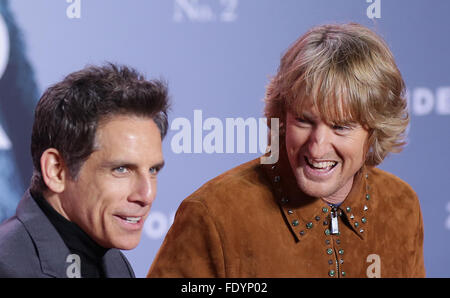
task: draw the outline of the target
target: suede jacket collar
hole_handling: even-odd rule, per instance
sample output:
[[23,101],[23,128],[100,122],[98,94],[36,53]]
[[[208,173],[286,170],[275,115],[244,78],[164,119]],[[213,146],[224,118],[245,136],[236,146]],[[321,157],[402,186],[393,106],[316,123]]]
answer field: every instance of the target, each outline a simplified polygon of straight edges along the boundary
[[364,166],[356,173],[352,188],[347,197],[335,210],[326,202],[320,198],[308,196],[298,188],[288,160],[285,154],[281,154],[278,163],[271,165],[264,165],[264,169],[271,182],[275,197],[281,208],[284,218],[288,225],[293,235],[298,242],[307,241],[308,237],[311,233],[318,232],[327,234],[332,233],[331,224],[331,220],[332,212],[336,212],[337,216],[340,216],[342,221],[338,225],[338,229],[350,229],[363,241],[369,232],[366,224],[370,217],[370,178],[366,167]]

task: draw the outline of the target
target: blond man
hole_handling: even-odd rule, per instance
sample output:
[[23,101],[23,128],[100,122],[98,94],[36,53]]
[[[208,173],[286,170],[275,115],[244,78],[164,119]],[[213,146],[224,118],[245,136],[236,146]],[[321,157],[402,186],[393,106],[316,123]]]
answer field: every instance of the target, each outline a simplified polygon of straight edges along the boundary
[[277,135],[271,135],[271,140],[279,140],[268,155],[279,157],[275,164],[263,164],[260,158],[239,166],[208,182],[181,203],[173,223],[149,271],[148,277],[423,277],[425,273],[423,257],[423,224],[418,198],[410,186],[398,177],[376,168],[390,152],[399,152],[404,144],[405,131],[409,120],[404,94],[405,86],[392,54],[383,40],[368,28],[354,23],[341,25],[326,25],[313,28],[295,42],[282,57],[280,68],[267,87],[265,113],[268,119],[277,119],[280,128]]

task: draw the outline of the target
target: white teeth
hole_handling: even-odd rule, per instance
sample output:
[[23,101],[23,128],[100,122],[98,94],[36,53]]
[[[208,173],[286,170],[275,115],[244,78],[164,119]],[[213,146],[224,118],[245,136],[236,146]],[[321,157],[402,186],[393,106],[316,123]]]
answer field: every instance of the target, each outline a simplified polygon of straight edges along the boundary
[[330,161],[322,162],[317,162],[311,161],[308,159],[309,164],[316,168],[321,169],[329,168],[337,164],[337,162]]
[[128,222],[132,223],[136,223],[140,221],[141,217],[125,217],[124,219]]
[[336,162],[320,162],[318,163],[312,163],[313,166],[317,168],[325,168],[330,167],[336,164],[334,163]]

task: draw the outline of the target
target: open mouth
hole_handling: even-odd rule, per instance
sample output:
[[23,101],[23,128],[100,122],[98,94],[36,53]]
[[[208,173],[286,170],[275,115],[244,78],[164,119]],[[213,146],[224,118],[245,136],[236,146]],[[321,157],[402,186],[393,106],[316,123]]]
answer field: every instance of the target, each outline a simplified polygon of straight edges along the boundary
[[337,166],[338,162],[334,161],[322,161],[318,162],[309,160],[305,155],[305,161],[307,164],[307,165],[313,169],[321,171],[329,171],[333,169],[333,168]]

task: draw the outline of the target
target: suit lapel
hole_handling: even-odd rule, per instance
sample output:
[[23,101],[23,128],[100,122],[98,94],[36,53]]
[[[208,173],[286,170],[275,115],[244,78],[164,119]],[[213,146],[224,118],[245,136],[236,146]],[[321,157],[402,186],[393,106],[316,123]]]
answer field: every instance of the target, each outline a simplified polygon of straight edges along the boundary
[[70,252],[56,230],[31,196],[28,190],[19,204],[17,210],[17,218],[22,222],[33,241],[35,245],[40,263],[41,267],[43,273],[53,277],[66,277],[66,269],[69,264],[65,262],[70,253]]
[[117,249],[109,249],[103,258],[103,267],[105,274],[107,278],[134,278],[135,276],[133,271],[130,265],[124,255]]

